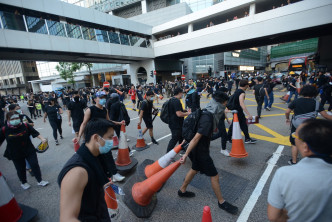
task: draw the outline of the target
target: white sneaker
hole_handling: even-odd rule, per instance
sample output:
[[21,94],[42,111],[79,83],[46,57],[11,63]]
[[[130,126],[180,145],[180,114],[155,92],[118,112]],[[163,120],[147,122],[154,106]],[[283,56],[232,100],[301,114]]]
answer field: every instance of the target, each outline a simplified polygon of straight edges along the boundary
[[29,189],[31,186],[30,184],[26,183],[22,184],[21,183],[21,187],[25,190]]
[[114,175],[113,174],[112,181],[115,182],[119,182],[124,180],[125,178],[126,177],[122,176],[118,173]]
[[130,139],[127,139],[127,142],[130,142]]
[[221,150],[220,153],[228,157],[230,156],[228,151],[227,150],[226,148],[225,150]]
[[49,184],[49,182],[48,181],[44,181],[42,180],[41,182],[37,183],[37,185],[45,187],[43,186],[45,186]]

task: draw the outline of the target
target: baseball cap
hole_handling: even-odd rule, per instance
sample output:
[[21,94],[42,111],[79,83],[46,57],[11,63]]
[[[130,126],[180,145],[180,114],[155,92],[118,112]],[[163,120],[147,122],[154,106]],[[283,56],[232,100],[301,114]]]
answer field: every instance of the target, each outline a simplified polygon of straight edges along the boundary
[[105,96],[106,98],[106,93],[103,91],[99,91],[95,93],[95,98],[100,97],[98,98],[103,97]]
[[111,98],[114,98],[119,97],[119,94],[115,93],[112,93],[111,96]]

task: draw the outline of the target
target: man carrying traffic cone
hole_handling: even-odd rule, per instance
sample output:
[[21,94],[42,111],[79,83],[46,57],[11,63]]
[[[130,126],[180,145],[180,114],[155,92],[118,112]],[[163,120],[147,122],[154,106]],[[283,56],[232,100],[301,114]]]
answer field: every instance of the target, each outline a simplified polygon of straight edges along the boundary
[[198,123],[197,131],[195,135],[191,140],[185,154],[184,154],[180,160],[181,163],[184,164],[188,155],[192,162],[192,167],[187,174],[183,184],[178,191],[178,194],[180,197],[187,198],[195,197],[195,193],[187,191],[187,187],[197,173],[199,172],[211,178],[211,182],[212,188],[218,200],[218,206],[222,209],[229,213],[234,214],[238,213],[238,208],[234,206],[225,200],[222,195],[219,182],[219,176],[212,159],[209,153],[210,141],[211,135],[213,131],[217,126],[218,122],[223,114],[222,104],[225,106],[229,98],[225,93],[220,91],[216,91],[213,96],[210,104],[206,107],[207,109],[206,111],[202,111],[202,113]]

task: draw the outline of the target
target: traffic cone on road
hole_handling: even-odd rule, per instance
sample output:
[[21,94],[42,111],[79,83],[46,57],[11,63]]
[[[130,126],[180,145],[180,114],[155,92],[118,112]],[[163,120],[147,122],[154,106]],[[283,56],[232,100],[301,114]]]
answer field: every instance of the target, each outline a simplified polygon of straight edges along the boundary
[[113,146],[118,146],[119,145],[119,141],[117,136],[115,136],[117,135],[113,136]]
[[122,171],[122,173],[124,173],[128,172],[136,166],[138,162],[135,158],[130,158],[129,153],[129,149],[127,141],[126,131],[125,129],[125,125],[121,125],[120,139],[119,144],[118,155],[115,163],[118,170],[118,171]]
[[212,222],[212,220],[211,211],[209,206],[205,206],[203,210],[202,222]]
[[74,145],[74,149],[76,153],[77,151],[80,147],[80,145],[77,139],[75,138],[73,141]]
[[290,95],[290,93],[288,90],[287,94],[282,97],[282,100],[286,102],[287,102]]
[[119,212],[118,205],[115,193],[111,186],[110,186],[105,189],[105,200],[108,210],[109,215],[111,219],[111,220],[115,220],[119,215]]
[[3,176],[1,172],[0,173],[0,213],[1,221],[4,222],[28,221],[32,220],[38,213],[39,212],[35,209],[21,204],[19,205],[15,199],[13,194]]
[[146,144],[144,139],[143,136],[142,130],[140,125],[138,125],[138,132],[137,141],[136,145],[133,146],[133,149],[139,151],[145,150],[145,149],[149,148],[149,145]]
[[161,94],[159,97],[160,101],[161,100],[164,98]]
[[150,204],[152,196],[156,193],[171,176],[178,168],[181,165],[179,161],[176,162],[163,169],[149,178],[141,182],[137,183],[136,182],[132,188],[132,196],[134,200],[138,205],[143,206],[147,206]]
[[172,158],[173,158],[180,152],[182,148],[181,144],[180,144],[166,154],[160,158],[152,164],[147,166],[146,167],[144,171],[147,178],[148,178],[160,171],[166,167],[171,163]]
[[242,137],[237,113],[234,113],[233,119],[233,123],[232,140],[232,148],[230,154],[231,157],[242,158],[248,156],[248,154],[245,149],[244,144]]

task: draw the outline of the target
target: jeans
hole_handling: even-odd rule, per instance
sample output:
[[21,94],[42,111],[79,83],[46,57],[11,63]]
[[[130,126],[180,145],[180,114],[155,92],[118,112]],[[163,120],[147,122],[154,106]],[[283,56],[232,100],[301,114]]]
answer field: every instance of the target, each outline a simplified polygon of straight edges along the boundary
[[18,159],[13,160],[13,162],[17,172],[17,174],[22,184],[27,183],[26,170],[26,161],[30,164],[32,171],[34,174],[37,181],[39,182],[42,181],[40,168],[38,162],[37,155],[35,152],[29,155],[24,158]]
[[287,101],[287,103],[289,103],[293,95],[295,94],[295,99],[299,98],[298,97],[298,93],[295,89],[295,91],[290,91],[290,93],[289,97]]
[[173,149],[177,143],[181,144],[183,140],[182,133],[182,129],[180,128],[176,129],[170,129],[171,131],[172,136],[170,141],[169,142],[167,149],[167,152],[166,153]]
[[[248,125],[246,123],[246,119],[244,114],[243,111],[239,111],[241,112],[238,112],[238,118],[240,127],[243,132],[245,136],[245,140],[251,139],[250,138],[248,131]],[[228,140],[232,140],[232,136],[233,120],[232,123],[229,129],[228,134]]]
[[218,133],[212,135],[211,140],[212,141],[220,137],[221,137],[221,144],[222,150],[225,150],[226,149],[227,135],[225,124],[225,119],[220,119],[219,123],[218,124]]
[[264,109],[268,108],[267,107],[271,108],[274,101],[274,95],[272,90],[268,95],[269,97],[269,101],[266,95],[264,98]]
[[263,97],[259,96],[261,97],[255,97],[257,104],[257,114],[259,118],[261,116],[262,106],[264,101]]
[[62,122],[62,119],[58,119],[55,121],[49,121],[50,124],[53,130],[53,136],[56,141],[57,139],[57,130],[58,130],[60,135],[62,136],[62,130],[61,126]]

